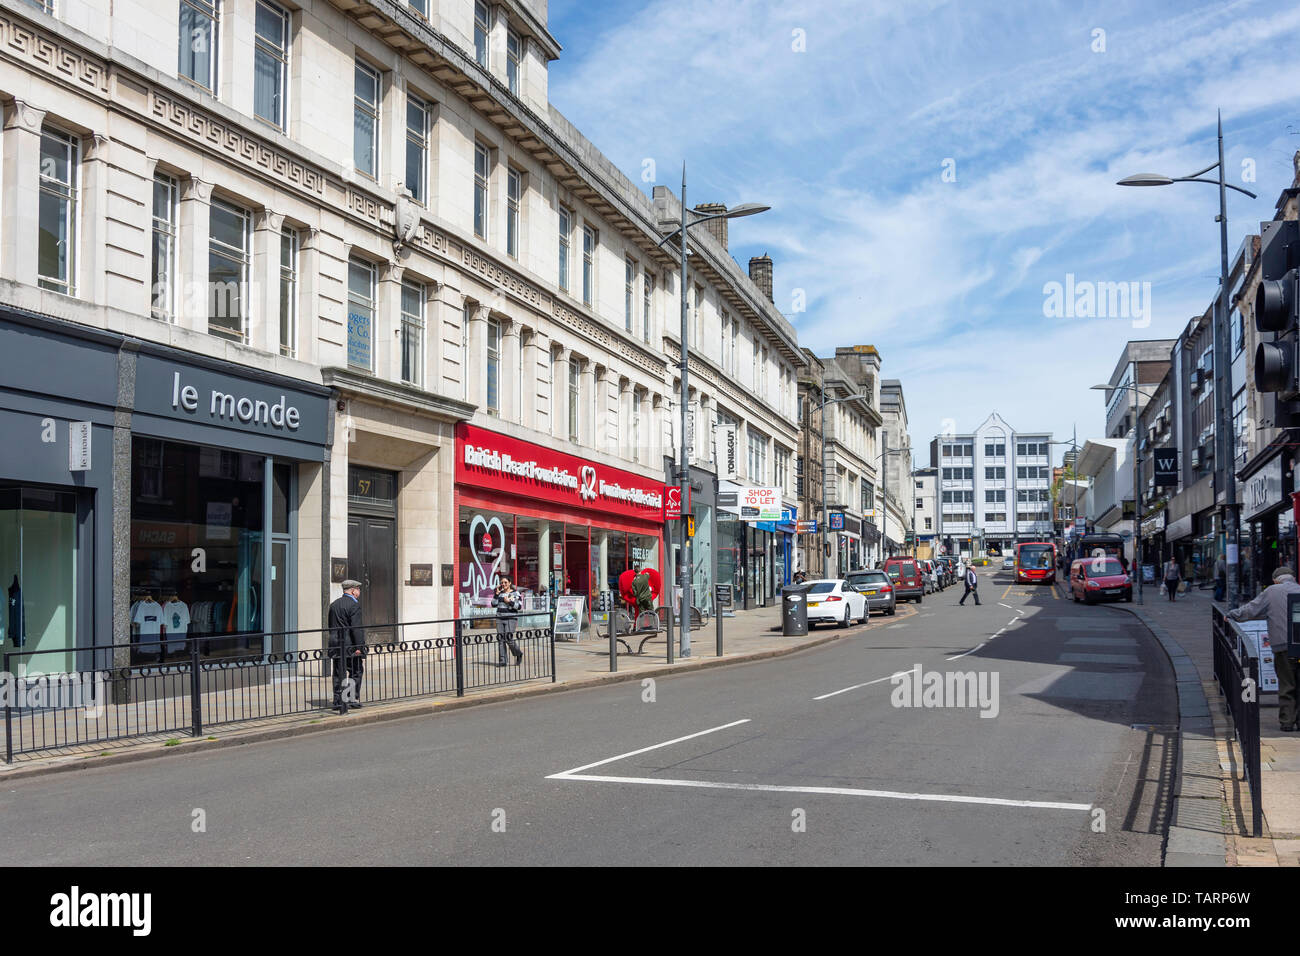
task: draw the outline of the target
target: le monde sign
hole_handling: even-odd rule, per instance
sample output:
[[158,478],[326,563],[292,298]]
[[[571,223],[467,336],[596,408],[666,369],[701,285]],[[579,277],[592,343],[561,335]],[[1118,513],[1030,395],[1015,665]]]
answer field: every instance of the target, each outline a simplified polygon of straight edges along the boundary
[[[294,447],[305,453],[307,445],[326,445],[329,414],[328,392],[306,383],[300,388],[279,376],[269,375],[264,379],[228,372],[219,368],[141,353],[136,362],[134,412],[177,422],[190,422],[195,427],[231,430],[294,442]],[[169,437],[180,440],[221,442],[214,433],[204,437],[173,431]]]
[[[247,424],[268,424],[276,428],[286,428],[290,431],[296,431],[300,424],[300,412],[296,406],[286,404],[286,398],[282,393],[274,404],[264,399],[253,399],[245,395],[238,396],[211,388],[206,408],[210,417],[217,420],[238,421]],[[176,370],[173,374],[171,398],[171,407],[193,413],[200,409],[200,397],[198,389],[192,385],[182,384],[181,372]]]

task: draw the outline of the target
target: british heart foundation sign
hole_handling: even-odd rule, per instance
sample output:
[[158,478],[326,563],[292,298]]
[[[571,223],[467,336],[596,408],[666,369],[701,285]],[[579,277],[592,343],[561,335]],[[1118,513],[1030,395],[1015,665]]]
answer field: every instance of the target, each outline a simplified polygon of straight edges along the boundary
[[633,473],[576,457],[539,445],[462,423],[456,426],[455,481],[461,484],[549,501],[596,512],[656,521],[663,521],[665,486]]

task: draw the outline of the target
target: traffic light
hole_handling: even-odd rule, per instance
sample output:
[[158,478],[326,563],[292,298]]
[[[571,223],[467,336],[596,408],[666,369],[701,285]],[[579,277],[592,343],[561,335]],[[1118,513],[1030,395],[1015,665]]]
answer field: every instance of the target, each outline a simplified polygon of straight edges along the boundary
[[1262,334],[1272,334],[1273,338],[1258,345],[1255,356],[1254,377],[1257,390],[1263,393],[1276,393],[1273,423],[1276,427],[1295,427],[1300,425],[1300,343],[1300,224],[1295,221],[1274,221],[1263,224],[1260,258],[1261,280],[1256,290],[1254,313],[1256,328]]

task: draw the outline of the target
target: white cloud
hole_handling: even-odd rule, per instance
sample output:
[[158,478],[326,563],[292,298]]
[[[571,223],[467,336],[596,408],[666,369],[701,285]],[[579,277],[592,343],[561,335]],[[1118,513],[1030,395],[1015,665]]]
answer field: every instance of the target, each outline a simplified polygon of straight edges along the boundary
[[[1174,336],[1213,296],[1218,268],[1215,191],[1197,184],[1150,190],[1120,189],[1114,181],[1133,171],[1191,172],[1213,162],[1215,108],[1224,108],[1229,174],[1239,176],[1242,157],[1257,158],[1259,200],[1230,199],[1230,244],[1272,213],[1272,200],[1290,178],[1290,154],[1300,143],[1285,127],[1300,124],[1300,71],[1283,52],[1300,39],[1300,11],[1262,2],[1131,5],[1105,2],[1079,8],[1021,0],[999,6],[908,2],[839,3],[798,0],[713,4],[663,0],[646,4],[578,50],[570,47],[551,84],[556,104],[624,169],[636,174],[647,155],[666,173],[688,157],[691,201],[764,201],[773,212],[732,225],[732,250],[739,260],[766,251],[775,259],[776,301],[788,304],[792,287],[806,290],[809,311],[793,316],[804,344],[825,355],[836,346],[871,342],[881,349],[887,376],[902,379],[918,445],[932,432],[922,423],[970,414],[978,422],[994,404],[1016,427],[1064,430],[1077,418],[1082,436],[1101,428],[1101,401],[1085,387],[1108,375],[1126,339]],[[1069,273],[1088,280],[1152,282],[1154,314],[1150,327],[1135,330],[1122,320],[1050,321],[1042,316],[1042,286]],[[1090,50],[1093,27],[1107,30],[1106,53]],[[806,31],[807,53],[789,49],[795,29]],[[947,158],[955,160],[956,182],[942,181]]]

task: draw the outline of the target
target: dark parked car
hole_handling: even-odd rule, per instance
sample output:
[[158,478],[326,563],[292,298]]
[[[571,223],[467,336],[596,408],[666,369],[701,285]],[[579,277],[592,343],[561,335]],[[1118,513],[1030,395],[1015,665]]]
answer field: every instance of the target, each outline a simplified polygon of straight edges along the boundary
[[942,555],[935,560],[943,570],[946,580],[946,586],[950,586],[957,582],[956,563],[956,558],[948,555]]
[[896,614],[896,598],[892,580],[883,570],[852,571],[846,579],[850,587],[864,595],[867,602],[868,614],[872,611],[880,611],[888,615]]

